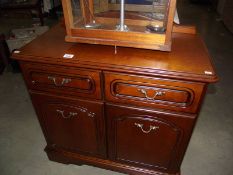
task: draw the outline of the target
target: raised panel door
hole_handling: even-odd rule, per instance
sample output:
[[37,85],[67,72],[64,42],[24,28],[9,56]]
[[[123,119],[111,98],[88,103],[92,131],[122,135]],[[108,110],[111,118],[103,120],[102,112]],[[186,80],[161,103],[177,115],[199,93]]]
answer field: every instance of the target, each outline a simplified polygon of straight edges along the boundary
[[93,102],[81,100],[50,96],[44,95],[32,94],[31,96],[37,113],[46,137],[48,144],[52,146],[70,151],[74,151],[82,154],[98,156],[105,156],[105,133],[103,117],[103,104],[98,102]]
[[155,111],[143,109],[138,109],[130,107],[126,107],[111,105],[107,105],[108,133],[108,150],[110,158],[115,161],[145,168],[168,171],[172,173],[176,173],[179,172],[179,166],[182,160],[184,154],[182,151],[187,145],[187,141],[189,140],[193,125],[195,119],[190,116],[175,115],[161,112],[162,111]]

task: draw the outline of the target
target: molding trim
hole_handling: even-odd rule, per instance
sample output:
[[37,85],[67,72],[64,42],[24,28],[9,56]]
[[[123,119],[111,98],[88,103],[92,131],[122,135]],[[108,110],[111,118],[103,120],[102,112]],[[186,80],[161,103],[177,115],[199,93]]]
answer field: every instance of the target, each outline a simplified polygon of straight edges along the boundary
[[132,166],[127,165],[109,160],[101,158],[85,156],[59,149],[55,148],[51,146],[46,146],[45,150],[48,156],[48,157],[51,161],[55,161],[60,163],[69,164],[73,164],[80,165],[85,164],[89,165],[96,166],[106,169],[116,171],[123,173],[134,175],[180,175],[180,172],[175,173],[168,173],[150,170],[149,169],[139,168]]

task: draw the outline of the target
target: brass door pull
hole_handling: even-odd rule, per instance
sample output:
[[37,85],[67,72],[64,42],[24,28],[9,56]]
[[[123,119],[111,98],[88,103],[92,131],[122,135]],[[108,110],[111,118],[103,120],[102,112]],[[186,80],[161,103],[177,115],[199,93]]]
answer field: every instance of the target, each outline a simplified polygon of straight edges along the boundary
[[56,112],[57,112],[64,118],[71,118],[77,116],[79,112],[85,113],[88,117],[94,118],[96,114],[92,112],[88,111],[89,110],[83,107],[78,107],[74,109],[79,110],[76,112],[69,112],[67,116],[64,114],[64,110],[61,110],[57,109]]
[[135,123],[135,127],[136,126],[140,128],[142,132],[147,134],[151,132],[152,130],[156,130],[159,129],[159,126],[152,126],[151,124],[149,130],[144,130],[143,128],[143,124]]
[[154,97],[164,96],[166,93],[162,91],[155,91],[155,93],[153,97],[149,97],[146,90],[144,89],[138,89],[138,91],[144,95],[147,100],[153,100],[156,98]]
[[59,109],[55,110],[60,114],[61,114],[62,117],[66,119],[69,118],[76,116],[77,116],[78,113],[74,112],[69,112],[69,114],[67,116],[65,115],[63,110],[57,110]]
[[52,81],[55,86],[62,86],[72,81],[70,80],[72,79],[66,78],[62,78],[62,80],[60,84],[58,83],[57,82],[56,78],[51,76],[48,76],[48,79]]

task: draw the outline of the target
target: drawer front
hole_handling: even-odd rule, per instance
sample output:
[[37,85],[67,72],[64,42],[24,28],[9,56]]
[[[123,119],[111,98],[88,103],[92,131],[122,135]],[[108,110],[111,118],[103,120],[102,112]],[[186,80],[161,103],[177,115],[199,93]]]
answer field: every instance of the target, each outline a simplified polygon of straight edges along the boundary
[[101,98],[100,81],[100,72],[96,71],[91,71],[83,70],[67,67],[38,64],[34,64],[24,63],[21,65],[26,82],[30,90],[31,89],[45,91],[56,93],[60,93],[70,95],[76,95],[84,97],[94,98],[99,99]]
[[50,96],[32,93],[31,96],[35,108],[40,122],[44,132],[49,146],[52,146],[70,151],[78,152],[79,153],[89,155],[105,157],[106,156],[105,145],[105,135],[103,109],[103,105],[102,103],[80,100]]
[[200,102],[204,87],[204,84],[200,83],[194,83],[183,81],[178,81],[166,79],[156,78],[141,76],[137,76],[121,74],[117,74],[105,73],[106,99],[110,101],[130,104],[143,106],[154,107],[179,111],[182,111],[195,113],[198,107],[199,102]]
[[109,155],[112,160],[137,166],[144,168],[159,170],[163,170],[167,172],[177,173],[183,158],[184,153],[186,149],[188,141],[191,135],[192,129],[194,124],[195,118],[176,115],[154,111],[148,111],[141,109],[111,105],[107,105],[106,110],[107,108],[108,126],[107,124],[108,131]]

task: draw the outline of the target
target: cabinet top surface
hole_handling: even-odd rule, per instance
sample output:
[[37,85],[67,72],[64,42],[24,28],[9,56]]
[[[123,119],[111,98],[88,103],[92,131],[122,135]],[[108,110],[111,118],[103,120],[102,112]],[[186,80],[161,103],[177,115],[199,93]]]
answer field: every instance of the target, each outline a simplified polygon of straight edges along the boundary
[[[44,34],[40,36],[24,47],[20,49],[20,53],[13,53],[12,58],[19,60],[26,61],[72,66],[78,67],[100,69],[109,71],[128,72],[146,75],[153,75],[165,77],[184,79],[206,82],[213,82],[217,81],[217,77],[207,50],[201,39],[197,35],[179,34],[174,33],[173,35],[172,52],[165,52],[141,49],[117,47],[117,54],[115,54],[115,48],[112,46],[95,45],[72,43],[65,42],[65,29],[59,25],[57,25]],[[74,58],[67,59],[63,58],[64,54],[73,54]]]

